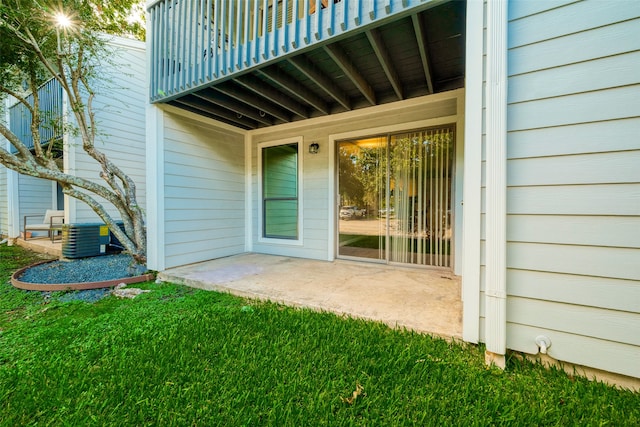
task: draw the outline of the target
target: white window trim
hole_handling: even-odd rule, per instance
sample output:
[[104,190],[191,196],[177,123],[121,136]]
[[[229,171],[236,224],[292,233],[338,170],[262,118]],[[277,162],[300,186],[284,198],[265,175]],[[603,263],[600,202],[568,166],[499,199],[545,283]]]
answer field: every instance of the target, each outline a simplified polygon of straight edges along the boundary
[[[266,142],[257,144],[258,194],[258,243],[272,244],[286,246],[303,246],[303,240],[303,178],[304,138],[301,136]],[[281,145],[291,144],[297,142],[298,151],[298,239],[291,239],[269,238],[264,237],[263,210],[263,185],[262,154],[263,148],[266,148]]]

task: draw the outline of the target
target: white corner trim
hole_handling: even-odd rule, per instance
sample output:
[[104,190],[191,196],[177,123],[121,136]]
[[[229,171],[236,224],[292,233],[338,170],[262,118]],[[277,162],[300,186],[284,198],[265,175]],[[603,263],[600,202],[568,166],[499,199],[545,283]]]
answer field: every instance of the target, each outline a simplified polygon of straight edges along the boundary
[[335,261],[337,254],[337,234],[336,223],[338,208],[338,200],[336,168],[336,139],[334,135],[330,135],[328,146],[329,151],[328,155],[329,159],[327,180],[328,186],[328,213],[327,260],[330,261]]
[[252,207],[253,199],[253,194],[252,190],[253,186],[252,179],[252,147],[253,141],[251,135],[245,132],[244,139],[244,154],[245,158],[244,162],[245,168],[245,252],[253,252],[253,211]]
[[146,110],[146,148],[147,216],[146,220],[147,228],[147,265],[149,269],[160,271],[165,270],[165,240],[164,181],[164,115],[163,110],[152,104],[148,104]]
[[462,261],[463,341],[478,343],[480,338],[480,268],[481,256],[480,249],[481,227],[481,188],[482,142],[483,42],[483,1],[467,1],[466,44],[464,142],[463,220]]
[[507,134],[506,130],[507,104],[507,0],[495,0],[487,3],[487,74],[486,143],[486,289],[485,293],[486,311],[486,347],[488,352],[504,356],[506,350],[506,173],[506,146]]

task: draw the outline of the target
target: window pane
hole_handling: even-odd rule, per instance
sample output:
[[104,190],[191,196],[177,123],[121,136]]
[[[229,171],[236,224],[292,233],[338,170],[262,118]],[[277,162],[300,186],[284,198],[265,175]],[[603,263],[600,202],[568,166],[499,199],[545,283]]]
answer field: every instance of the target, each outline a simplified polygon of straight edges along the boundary
[[294,239],[298,238],[298,143],[264,148],[262,152],[263,170],[262,182],[263,188],[263,237],[272,238]]
[[282,146],[270,147],[263,149],[263,197],[266,199],[272,198],[293,197],[297,197],[297,144],[291,144]]
[[298,212],[298,204],[297,200],[265,200],[264,207],[265,212],[264,221],[264,237],[286,238],[293,239],[297,238]]

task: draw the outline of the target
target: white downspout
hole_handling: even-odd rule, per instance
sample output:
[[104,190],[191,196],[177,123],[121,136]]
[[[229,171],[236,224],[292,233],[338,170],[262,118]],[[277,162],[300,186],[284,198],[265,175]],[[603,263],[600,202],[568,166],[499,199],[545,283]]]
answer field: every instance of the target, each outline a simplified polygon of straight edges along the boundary
[[486,347],[486,362],[504,368],[505,364],[506,342],[506,194],[507,92],[507,0],[493,0],[487,2],[487,74],[486,145],[486,289],[485,293],[486,313],[485,335]]

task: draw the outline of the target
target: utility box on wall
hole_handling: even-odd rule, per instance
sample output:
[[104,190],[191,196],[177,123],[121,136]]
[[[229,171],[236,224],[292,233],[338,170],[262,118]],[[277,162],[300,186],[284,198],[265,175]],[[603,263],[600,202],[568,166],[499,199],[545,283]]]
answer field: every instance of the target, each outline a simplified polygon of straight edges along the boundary
[[102,223],[89,223],[85,224],[74,224],[64,225],[62,229],[62,255],[66,258],[77,258],[104,255],[107,251],[107,247],[110,242],[110,235],[108,226]]

